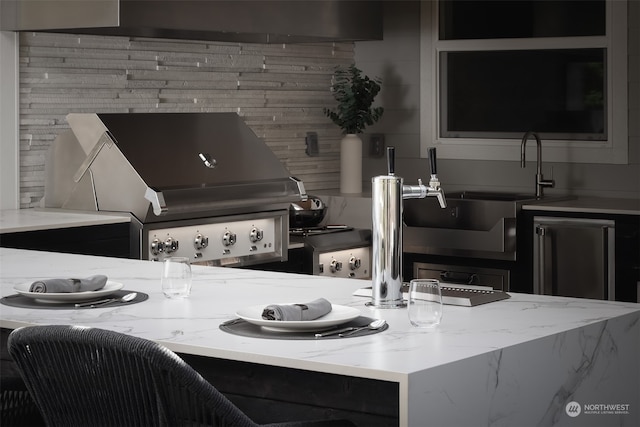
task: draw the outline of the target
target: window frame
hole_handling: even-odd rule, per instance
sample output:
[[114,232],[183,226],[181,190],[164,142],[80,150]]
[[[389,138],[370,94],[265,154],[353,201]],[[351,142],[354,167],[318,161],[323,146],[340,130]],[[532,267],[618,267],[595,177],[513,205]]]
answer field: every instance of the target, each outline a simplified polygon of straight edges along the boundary
[[[605,48],[607,59],[607,137],[605,141],[573,140],[542,141],[544,161],[576,163],[595,163],[628,164],[628,100],[627,65],[628,60],[627,45],[627,0],[606,0],[606,34],[602,36],[522,38],[458,40],[439,40],[438,12],[439,0],[422,0],[421,5],[420,57],[421,107],[420,129],[421,135],[420,157],[428,157],[428,147],[438,147],[438,158],[451,159],[503,160],[519,161],[521,139],[440,138],[440,83],[443,78],[440,74],[440,53],[446,51],[491,50],[521,50],[575,48]],[[527,144],[527,157],[535,156],[535,144]],[[523,135],[528,129],[523,129]]]

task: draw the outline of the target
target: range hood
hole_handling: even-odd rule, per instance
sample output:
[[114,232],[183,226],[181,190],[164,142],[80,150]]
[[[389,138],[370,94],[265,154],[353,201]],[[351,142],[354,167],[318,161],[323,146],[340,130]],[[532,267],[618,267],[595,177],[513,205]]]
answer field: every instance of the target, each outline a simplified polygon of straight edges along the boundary
[[382,40],[382,2],[356,0],[130,0],[1,0],[0,5],[0,31],[48,31],[82,34],[110,35],[254,43],[295,43],[370,40]]

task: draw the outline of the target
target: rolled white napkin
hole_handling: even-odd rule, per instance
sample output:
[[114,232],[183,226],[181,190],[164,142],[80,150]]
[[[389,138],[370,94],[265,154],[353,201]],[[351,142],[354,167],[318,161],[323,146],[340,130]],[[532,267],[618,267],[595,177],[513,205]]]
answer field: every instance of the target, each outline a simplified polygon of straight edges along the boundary
[[107,276],[103,275],[95,275],[83,279],[69,278],[65,279],[61,278],[46,279],[33,282],[30,287],[29,291],[36,293],[68,293],[88,291],[95,291],[103,288],[107,281]]
[[332,306],[330,302],[324,298],[320,298],[310,302],[302,304],[286,304],[280,305],[276,304],[272,304],[265,307],[262,314],[262,318],[265,320],[288,321],[296,321],[315,320],[331,312]]

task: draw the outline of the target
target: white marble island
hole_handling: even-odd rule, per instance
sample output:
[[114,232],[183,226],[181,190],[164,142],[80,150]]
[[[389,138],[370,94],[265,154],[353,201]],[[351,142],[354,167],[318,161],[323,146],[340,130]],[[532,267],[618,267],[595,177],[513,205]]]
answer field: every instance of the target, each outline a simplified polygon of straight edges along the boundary
[[[26,309],[0,305],[0,327],[8,329],[35,324],[75,324],[115,330],[157,341],[180,353],[322,374],[353,377],[394,384],[396,392],[382,397],[398,404],[398,425],[408,426],[547,425],[638,425],[640,420],[640,305],[636,304],[517,294],[510,299],[471,308],[446,306],[442,324],[435,331],[411,328],[405,310],[374,310],[364,306],[365,299],[352,296],[352,292],[368,282],[246,270],[195,266],[192,296],[186,300],[166,300],[160,291],[160,264],[146,261],[19,250],[0,248],[1,297],[13,294],[14,285],[45,277],[75,277],[101,273],[131,289],[150,294],[147,301],[129,306],[84,310]],[[358,307],[365,316],[385,318],[391,327],[382,333],[355,338],[324,340],[270,340],[237,336],[220,331],[219,323],[234,318],[236,309],[252,305],[280,302],[304,302],[321,296],[336,304]],[[582,412],[575,418],[567,414],[566,407],[569,402],[578,402]],[[311,385],[300,384],[300,393],[306,393]]]

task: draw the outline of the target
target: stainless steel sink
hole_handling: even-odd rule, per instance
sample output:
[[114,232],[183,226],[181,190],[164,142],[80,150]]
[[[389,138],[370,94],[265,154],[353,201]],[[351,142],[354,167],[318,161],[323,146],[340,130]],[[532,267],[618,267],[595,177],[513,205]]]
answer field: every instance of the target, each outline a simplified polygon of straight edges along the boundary
[[443,210],[439,205],[428,199],[406,199],[404,205],[404,221],[406,225],[414,227],[431,227],[476,230],[487,231],[494,227],[496,223],[505,218],[515,218],[522,203],[527,200],[536,199],[534,195],[510,193],[463,191],[463,192],[446,193],[447,207]]
[[406,228],[404,235],[404,252],[486,258],[493,259],[514,260],[516,256],[516,217],[524,202],[536,199],[534,194],[473,191],[446,193],[447,207],[443,209],[431,199],[408,199],[404,201],[404,223]]

